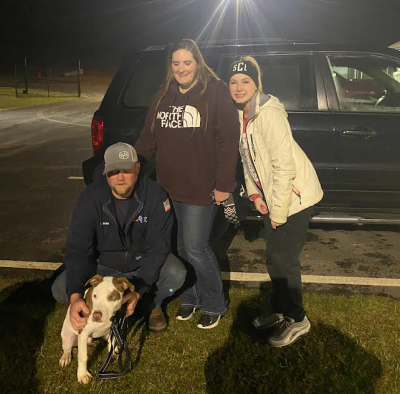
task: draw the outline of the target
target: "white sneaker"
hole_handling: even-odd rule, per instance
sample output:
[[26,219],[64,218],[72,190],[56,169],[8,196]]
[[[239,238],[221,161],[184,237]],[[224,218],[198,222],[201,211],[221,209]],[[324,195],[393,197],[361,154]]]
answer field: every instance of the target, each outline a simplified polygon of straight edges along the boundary
[[268,341],[269,344],[274,347],[282,347],[287,346],[292,344],[299,338],[309,332],[311,325],[307,317],[306,317],[300,322],[296,322],[291,318],[285,316],[283,320],[279,322],[269,338]]

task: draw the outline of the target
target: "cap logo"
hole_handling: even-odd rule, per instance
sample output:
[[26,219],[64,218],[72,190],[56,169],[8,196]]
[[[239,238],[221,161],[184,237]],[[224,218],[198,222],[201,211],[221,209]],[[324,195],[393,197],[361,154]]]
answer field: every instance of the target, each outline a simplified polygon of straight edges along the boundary
[[129,158],[129,153],[126,151],[123,151],[119,152],[119,157],[121,160],[125,160]]

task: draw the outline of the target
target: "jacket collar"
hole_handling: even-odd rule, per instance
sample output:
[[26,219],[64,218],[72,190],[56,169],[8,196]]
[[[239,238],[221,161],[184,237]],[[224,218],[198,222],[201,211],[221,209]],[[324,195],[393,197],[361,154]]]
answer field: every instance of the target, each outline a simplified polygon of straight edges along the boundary
[[253,118],[254,117],[259,114],[260,109],[270,98],[270,96],[259,91],[255,94],[254,94],[251,100],[250,104],[249,119]]
[[[265,94],[259,91],[255,93],[251,99],[250,103],[249,120],[256,117],[257,116],[259,112],[261,107],[270,99],[270,95]],[[241,115],[240,119],[244,118],[243,117],[243,110],[238,110]]]
[[[147,189],[148,179],[146,175],[139,176],[133,192],[132,201],[132,209],[135,210],[136,206],[143,205],[147,195]],[[107,205],[111,203],[112,197],[112,193],[110,188],[105,177],[105,175],[101,181],[101,191],[100,197],[103,205]]]
[[125,230],[125,235],[118,223],[117,216],[115,210],[115,206],[112,200],[113,196],[111,191],[105,178],[104,177],[104,182],[108,189],[108,192],[102,195],[102,209],[105,213],[109,215],[119,229],[119,234],[122,244],[126,246],[125,240],[125,236],[128,232],[130,228],[130,225],[135,218],[140,213],[143,208],[147,193],[147,188],[148,178],[145,176],[139,176],[139,177],[135,186],[132,198],[130,203],[128,212],[126,225]]

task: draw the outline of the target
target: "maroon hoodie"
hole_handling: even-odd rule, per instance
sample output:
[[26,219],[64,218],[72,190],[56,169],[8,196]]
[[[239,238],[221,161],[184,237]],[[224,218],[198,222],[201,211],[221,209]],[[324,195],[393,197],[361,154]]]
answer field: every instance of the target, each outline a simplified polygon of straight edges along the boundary
[[236,185],[235,181],[240,131],[238,112],[223,81],[210,82],[205,97],[199,98],[203,85],[199,83],[183,95],[179,90],[178,84],[174,81],[166,95],[161,101],[157,110],[154,131],[151,130],[156,103],[161,95],[161,89],[157,92],[150,106],[144,128],[135,146],[137,153],[148,159],[155,155],[158,183],[163,186],[173,200],[194,205],[208,205],[212,203],[210,195],[214,188],[223,192],[232,192]]

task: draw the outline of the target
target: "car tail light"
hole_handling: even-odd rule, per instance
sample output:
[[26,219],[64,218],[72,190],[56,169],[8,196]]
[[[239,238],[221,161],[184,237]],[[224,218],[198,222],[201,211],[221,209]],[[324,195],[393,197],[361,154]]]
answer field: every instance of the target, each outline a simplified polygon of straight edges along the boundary
[[102,118],[97,116],[94,116],[92,120],[91,126],[92,144],[93,149],[94,153],[99,150],[102,146],[104,141],[104,122]]

